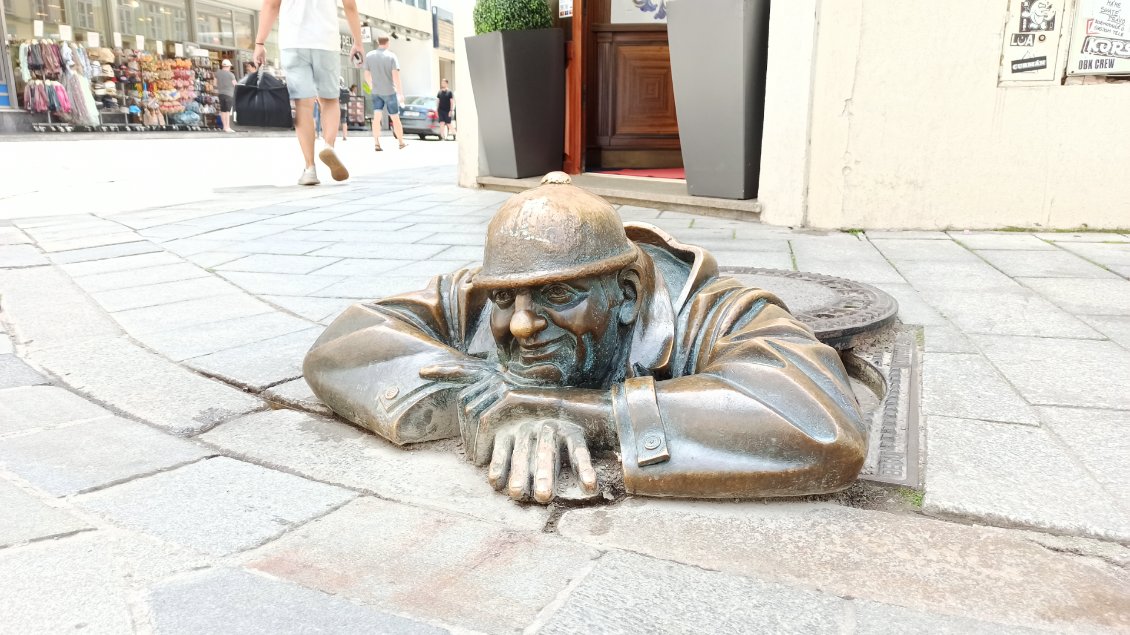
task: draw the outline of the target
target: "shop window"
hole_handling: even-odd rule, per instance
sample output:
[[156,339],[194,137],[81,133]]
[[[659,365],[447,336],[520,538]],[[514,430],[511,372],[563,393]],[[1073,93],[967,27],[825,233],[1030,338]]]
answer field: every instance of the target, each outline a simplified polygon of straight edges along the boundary
[[46,23],[61,24],[65,24],[68,22],[66,12],[62,0],[35,0],[35,19],[42,20]]
[[106,32],[104,6],[102,0],[73,0],[70,13],[72,14],[73,26],[78,30],[85,31]]
[[207,46],[231,48],[235,46],[235,41],[232,14],[230,10],[208,5],[197,4],[197,32],[196,39],[201,44]]
[[254,22],[252,14],[243,12],[236,11],[234,14],[234,44],[237,49],[251,50],[254,46]]

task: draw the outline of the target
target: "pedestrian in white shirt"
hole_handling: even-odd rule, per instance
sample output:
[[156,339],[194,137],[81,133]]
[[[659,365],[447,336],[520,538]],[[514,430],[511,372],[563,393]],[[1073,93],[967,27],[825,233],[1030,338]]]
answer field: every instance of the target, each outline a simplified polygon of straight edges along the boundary
[[[295,104],[295,129],[305,161],[305,169],[299,181],[299,185],[315,185],[319,183],[314,163],[315,136],[313,113],[315,101],[320,105],[322,134],[326,147],[317,155],[330,170],[333,178],[338,181],[348,179],[349,173],[333,149],[340,122],[338,79],[341,75],[340,62],[340,35],[338,25],[337,0],[263,0],[254,55],[255,63],[265,63],[265,43],[276,20],[279,24],[279,45],[289,93]],[[360,67],[365,55],[361,40],[360,21],[355,0],[341,0],[354,44],[350,56],[355,66]]]

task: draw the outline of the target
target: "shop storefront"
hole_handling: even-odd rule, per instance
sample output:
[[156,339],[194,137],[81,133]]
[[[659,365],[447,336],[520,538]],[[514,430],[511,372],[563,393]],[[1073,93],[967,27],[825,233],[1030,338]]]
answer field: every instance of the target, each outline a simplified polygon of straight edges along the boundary
[[[216,108],[214,73],[225,58],[234,61],[237,75],[252,57],[257,12],[217,2],[195,2],[191,0],[0,0],[0,23],[4,36],[0,60],[0,112],[10,115],[0,123],[0,130],[43,128],[43,124],[64,124],[50,129],[106,129],[114,127],[175,126],[186,129],[209,126]],[[78,104],[87,101],[89,92],[91,113]]]

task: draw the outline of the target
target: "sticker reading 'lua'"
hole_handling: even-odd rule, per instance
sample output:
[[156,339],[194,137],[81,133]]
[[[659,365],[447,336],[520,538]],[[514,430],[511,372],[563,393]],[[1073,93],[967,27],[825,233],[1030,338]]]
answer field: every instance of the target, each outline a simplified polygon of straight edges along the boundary
[[1067,71],[1069,75],[1103,75],[1130,74],[1130,32],[1127,28],[1130,17],[1130,0],[1078,0],[1068,60]]
[[1004,82],[1046,82],[1056,80],[1059,70],[1058,55],[1063,17],[1064,0],[1010,0],[1008,23],[1002,45],[1000,80]]

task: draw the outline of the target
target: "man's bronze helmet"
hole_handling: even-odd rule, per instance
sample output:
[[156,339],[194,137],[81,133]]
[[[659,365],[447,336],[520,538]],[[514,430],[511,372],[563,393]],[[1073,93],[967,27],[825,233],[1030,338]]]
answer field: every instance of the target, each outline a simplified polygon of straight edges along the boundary
[[621,220],[614,208],[606,200],[572,184],[569,176],[562,172],[551,172],[544,177],[539,186],[513,196],[502,205],[488,225],[483,268],[474,278],[474,286],[493,287],[532,286],[595,275],[624,268],[637,258],[637,248],[628,240]]

